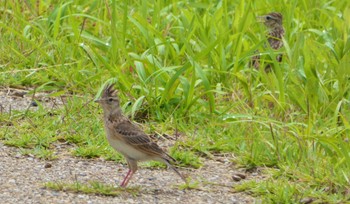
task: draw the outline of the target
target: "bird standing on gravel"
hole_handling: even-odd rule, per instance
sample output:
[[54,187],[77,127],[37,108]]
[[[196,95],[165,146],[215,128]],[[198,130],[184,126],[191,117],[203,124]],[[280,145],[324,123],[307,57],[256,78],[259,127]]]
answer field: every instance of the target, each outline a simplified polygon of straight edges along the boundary
[[[281,13],[275,12],[271,12],[271,13],[261,16],[258,17],[258,19],[265,24],[265,25],[268,29],[267,39],[271,48],[275,50],[277,50],[283,47],[283,43],[282,39],[284,35],[285,31],[283,27],[282,22],[283,18]],[[260,55],[256,55],[252,57],[252,61],[251,64],[252,64],[254,68],[259,69],[260,65]],[[282,61],[282,54],[278,54],[276,58],[277,61],[280,62]],[[265,67],[265,71],[269,71],[271,68],[271,64],[269,64]],[[256,51],[257,54],[260,51]]]
[[133,174],[138,170],[137,162],[139,161],[152,160],[159,161],[164,163],[173,170],[186,182],[186,180],[178,171],[175,167],[170,164],[170,161],[176,161],[171,156],[166,153],[155,143],[139,128],[123,115],[120,106],[120,101],[116,90],[114,89],[112,84],[106,86],[102,93],[101,98],[95,101],[102,106],[104,114],[104,122],[107,139],[110,145],[124,156],[128,164],[129,170],[121,184],[122,187],[126,187]]

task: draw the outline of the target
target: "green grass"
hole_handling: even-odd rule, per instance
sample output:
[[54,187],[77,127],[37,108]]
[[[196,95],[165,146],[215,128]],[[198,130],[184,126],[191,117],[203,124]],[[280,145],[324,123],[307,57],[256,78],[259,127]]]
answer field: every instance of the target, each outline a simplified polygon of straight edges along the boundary
[[[25,149],[24,154],[32,154],[44,159],[53,159],[56,142],[65,142],[76,145],[71,155],[88,158],[101,157],[119,162],[123,159],[109,147],[105,139],[100,108],[91,102],[103,83],[110,79],[115,79],[120,95],[124,112],[133,119],[141,123],[147,133],[165,133],[171,136],[180,135],[178,142],[170,151],[182,166],[199,168],[205,158],[212,158],[215,154],[230,153],[233,161],[244,168],[270,167],[271,171],[264,172],[273,179],[261,181],[251,181],[232,187],[276,203],[296,202],[309,197],[321,202],[348,202],[350,161],[348,136],[350,132],[349,98],[350,78],[350,4],[347,0],[331,1],[322,0],[298,1],[202,1],[198,3],[189,0],[179,1],[143,1],[139,2],[119,1],[62,1],[58,0],[40,1],[29,0],[22,4],[11,1],[0,2],[0,31],[1,35],[0,52],[0,86],[21,88],[32,87],[37,92],[48,92],[54,97],[65,97],[68,101],[59,109],[48,109],[40,106],[38,111],[14,111],[10,114],[0,114],[0,138],[3,143]],[[282,64],[274,63],[273,72],[268,74],[248,68],[249,60],[256,49],[261,50],[267,59],[274,59],[277,53],[263,48],[265,27],[256,22],[255,17],[272,11],[282,12],[286,31],[283,50],[284,58]],[[156,162],[151,166],[160,166]]]
[[87,184],[76,181],[76,182],[72,183],[56,182],[48,182],[43,185],[47,188],[58,191],[73,192],[78,193],[91,194],[109,196],[119,196],[123,194],[126,194],[136,196],[139,194],[139,190],[141,190],[137,187],[129,188],[116,187],[112,185],[101,183],[97,181],[92,181]]
[[29,155],[29,156],[33,155],[38,158],[46,160],[54,160],[58,158],[55,154],[54,150],[48,149],[41,147],[37,147],[33,149],[21,149],[21,151],[20,151],[22,155]]

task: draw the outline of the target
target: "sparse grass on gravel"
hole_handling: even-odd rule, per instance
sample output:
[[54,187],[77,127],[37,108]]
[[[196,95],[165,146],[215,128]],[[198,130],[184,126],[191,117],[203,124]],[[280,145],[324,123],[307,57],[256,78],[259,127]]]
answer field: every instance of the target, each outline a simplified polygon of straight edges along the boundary
[[[212,158],[216,154],[228,153],[236,155],[232,161],[245,168],[271,167],[266,173],[270,178],[262,181],[250,181],[231,187],[238,191],[245,191],[274,203],[299,202],[306,197],[318,202],[350,202],[349,180],[350,174],[349,135],[350,39],[350,2],[345,0],[333,1],[320,0],[300,1],[203,1],[196,3],[185,1],[67,1],[53,0],[45,1],[29,0],[22,4],[15,1],[0,1],[0,52],[0,85],[4,87],[21,88],[50,93],[52,97],[67,97],[63,106],[57,109],[45,109],[40,102],[38,111],[14,111],[0,114],[0,138],[4,144],[23,148],[23,154],[33,154],[42,159],[54,159],[55,142],[62,141],[76,145],[71,155],[88,158],[101,157],[122,162],[122,157],[109,147],[105,139],[100,108],[92,102],[97,91],[105,81],[112,78],[116,80],[125,113],[141,124],[147,133],[163,133],[178,139],[170,152],[183,165],[199,169],[203,157]],[[247,65],[255,50],[259,49],[273,60],[276,53],[263,49],[265,28],[256,22],[255,16],[278,10],[283,14],[286,34],[282,51],[285,57],[281,64],[274,63],[274,71],[268,74],[251,69]]]
[[73,183],[53,182],[49,182],[44,184],[46,188],[47,188],[58,191],[63,191],[80,193],[91,194],[101,195],[108,196],[118,196],[124,193],[125,194],[134,195],[132,196],[137,196],[140,190],[138,187],[126,188],[118,187],[116,188],[115,186],[102,183],[101,183],[97,181],[92,181],[88,184],[84,184],[77,181]]

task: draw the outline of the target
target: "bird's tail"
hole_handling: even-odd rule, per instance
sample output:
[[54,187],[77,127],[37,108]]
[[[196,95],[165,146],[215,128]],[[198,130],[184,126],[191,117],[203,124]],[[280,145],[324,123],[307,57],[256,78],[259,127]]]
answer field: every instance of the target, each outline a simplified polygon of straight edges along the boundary
[[177,174],[178,174],[185,183],[187,183],[187,181],[183,175],[171,164],[170,160],[174,162],[176,162],[176,160],[172,157],[170,155],[166,154],[167,157],[165,159],[163,156],[163,160],[166,165],[170,168]]

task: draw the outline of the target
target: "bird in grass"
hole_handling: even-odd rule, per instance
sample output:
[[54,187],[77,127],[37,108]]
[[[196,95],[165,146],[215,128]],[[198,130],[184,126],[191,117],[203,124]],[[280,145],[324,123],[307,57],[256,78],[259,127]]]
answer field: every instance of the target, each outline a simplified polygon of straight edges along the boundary
[[[282,23],[283,19],[283,17],[281,13],[275,12],[271,12],[271,13],[261,16],[258,17],[259,20],[265,24],[265,25],[268,29],[267,39],[269,44],[272,49],[277,50],[283,47],[283,43],[282,39],[285,33],[285,31]],[[260,68],[260,55],[256,55],[252,57],[251,65],[255,68],[258,69]],[[280,62],[282,61],[282,54],[278,54],[276,58],[277,61]],[[267,64],[265,68],[265,71],[270,71],[271,67],[271,64]],[[255,53],[259,53],[258,49]]]
[[107,140],[112,147],[123,155],[127,162],[129,169],[127,174],[120,185],[125,188],[133,175],[138,170],[137,162],[140,161],[153,160],[165,163],[170,168],[186,182],[186,180],[175,167],[171,165],[171,162],[175,162],[175,159],[162,150],[157,144],[150,139],[148,135],[121,113],[120,102],[117,90],[114,89],[112,84],[105,87],[100,98],[94,102],[101,104],[104,115],[103,117]]

